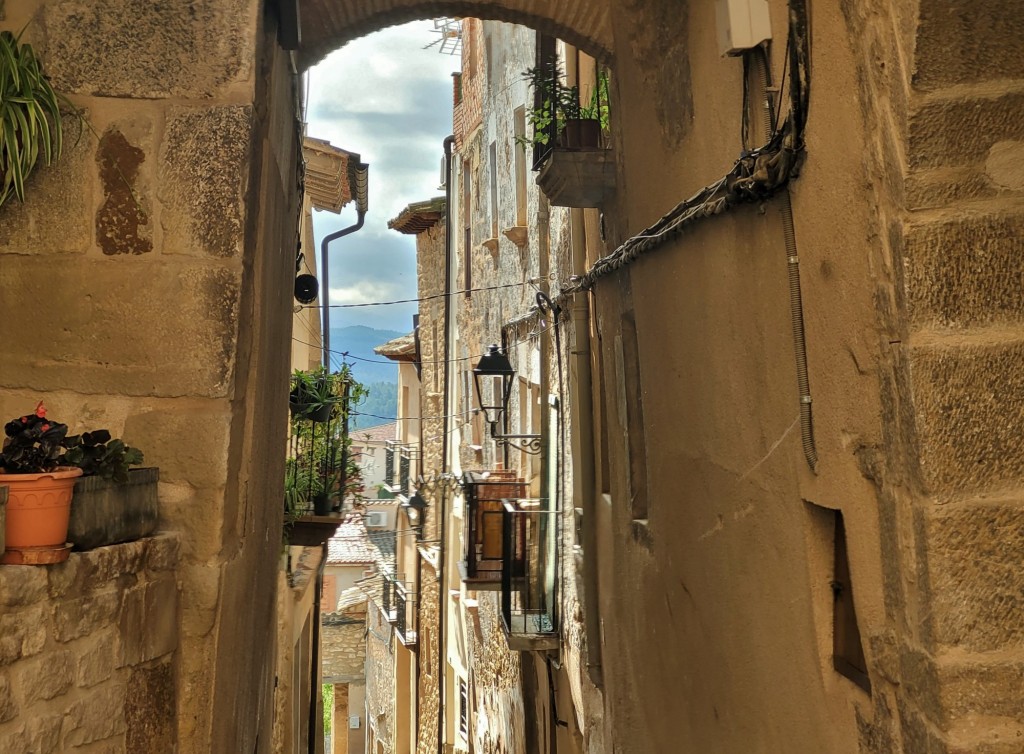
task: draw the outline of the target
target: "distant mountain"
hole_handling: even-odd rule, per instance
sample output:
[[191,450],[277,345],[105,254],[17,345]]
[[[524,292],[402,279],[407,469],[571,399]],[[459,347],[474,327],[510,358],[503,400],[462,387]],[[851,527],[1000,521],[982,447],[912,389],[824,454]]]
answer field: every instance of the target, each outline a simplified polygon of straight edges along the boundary
[[346,352],[351,356],[348,360],[353,374],[358,381],[364,383],[386,382],[397,384],[398,365],[374,353],[373,348],[393,339],[405,334],[397,331],[376,329],[358,325],[331,329],[331,349],[334,354],[335,365],[341,352]]

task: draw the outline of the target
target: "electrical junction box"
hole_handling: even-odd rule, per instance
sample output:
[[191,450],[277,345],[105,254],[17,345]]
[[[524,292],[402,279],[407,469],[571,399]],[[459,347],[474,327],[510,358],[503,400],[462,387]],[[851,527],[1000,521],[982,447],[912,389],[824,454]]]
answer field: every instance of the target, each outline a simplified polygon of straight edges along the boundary
[[353,715],[349,717],[349,729],[359,729],[361,725],[361,719],[359,715]]
[[771,32],[768,0],[716,0],[717,35],[721,54],[733,56],[741,54],[747,50],[755,47],[764,41],[771,39]]

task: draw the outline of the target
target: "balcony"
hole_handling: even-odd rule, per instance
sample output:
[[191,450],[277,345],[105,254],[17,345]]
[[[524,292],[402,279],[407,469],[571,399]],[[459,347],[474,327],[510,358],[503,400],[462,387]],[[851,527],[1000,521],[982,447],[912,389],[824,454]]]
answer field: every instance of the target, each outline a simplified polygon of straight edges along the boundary
[[405,646],[411,649],[416,647],[418,622],[417,599],[413,586],[404,581],[404,576],[385,573],[382,584],[382,609],[388,621],[393,625],[399,638]]
[[[503,542],[504,538],[503,521],[503,501],[524,498],[527,484],[508,469],[486,472],[468,472],[464,477],[466,508],[466,543],[465,558],[459,565],[461,577],[468,588],[480,590],[497,590],[501,588]],[[522,533],[517,533],[517,539],[522,538]]]
[[322,416],[293,409],[289,435],[284,486],[284,518],[289,544],[300,546],[320,546],[334,534],[341,521],[345,499],[354,476],[350,479],[351,464],[347,451],[347,412],[344,380],[331,375],[337,381],[340,394],[335,404],[326,406]]
[[420,473],[420,450],[418,445],[396,441],[387,441],[385,449],[385,472],[384,485],[388,491],[402,498],[405,503],[415,492],[415,486]]
[[525,651],[555,649],[559,646],[557,611],[559,579],[558,544],[558,512],[546,508],[547,501],[538,499],[521,499],[502,503],[502,527],[503,539],[501,585],[501,609],[503,626],[509,648],[515,651]]

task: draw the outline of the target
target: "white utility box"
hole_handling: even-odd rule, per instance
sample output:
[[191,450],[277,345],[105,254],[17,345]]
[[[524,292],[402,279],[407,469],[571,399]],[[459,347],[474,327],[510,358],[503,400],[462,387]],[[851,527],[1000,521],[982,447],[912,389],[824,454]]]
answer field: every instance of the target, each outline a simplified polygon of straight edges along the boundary
[[771,32],[768,0],[716,0],[717,33],[721,55],[738,55],[771,38]]

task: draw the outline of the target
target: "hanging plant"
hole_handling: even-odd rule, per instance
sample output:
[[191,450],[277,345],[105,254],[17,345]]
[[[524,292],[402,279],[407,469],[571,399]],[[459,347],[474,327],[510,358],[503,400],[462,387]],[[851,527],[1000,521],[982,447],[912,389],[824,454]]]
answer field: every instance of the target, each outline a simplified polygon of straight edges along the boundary
[[63,143],[61,107],[77,112],[64,96],[56,93],[50,84],[31,45],[20,41],[21,34],[16,35],[9,31],[1,31],[0,36],[0,206],[13,194],[20,201],[24,202],[24,183],[40,159],[47,165],[61,156]]

